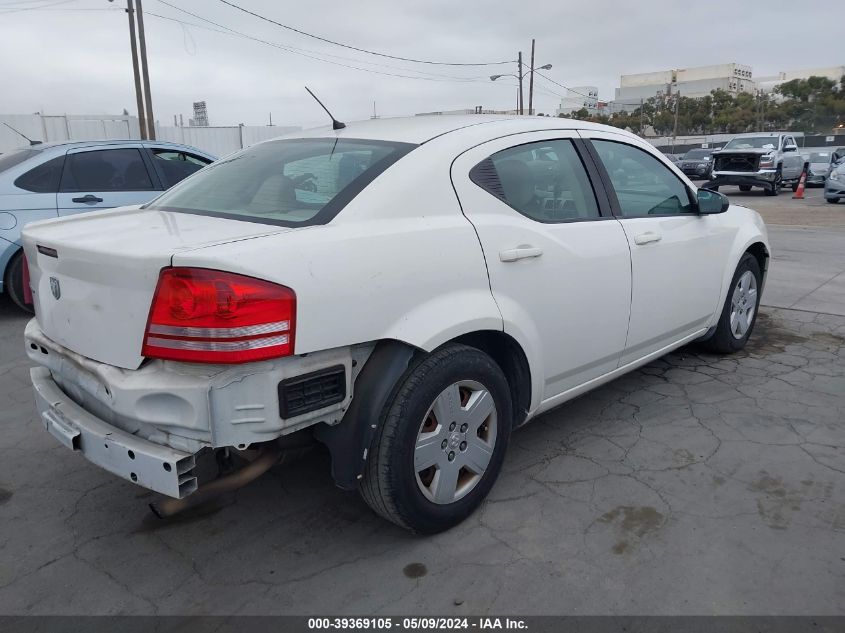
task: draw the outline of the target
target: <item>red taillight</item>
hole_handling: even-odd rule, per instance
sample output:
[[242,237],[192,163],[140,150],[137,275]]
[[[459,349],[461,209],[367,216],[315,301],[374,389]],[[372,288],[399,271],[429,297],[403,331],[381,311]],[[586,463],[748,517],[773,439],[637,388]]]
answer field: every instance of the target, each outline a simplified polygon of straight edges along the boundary
[[216,363],[239,363],[291,355],[294,348],[296,295],[290,288],[254,278],[221,271],[193,268],[168,268],[162,270],[153,300],[144,340],[142,354],[147,357],[182,361]]

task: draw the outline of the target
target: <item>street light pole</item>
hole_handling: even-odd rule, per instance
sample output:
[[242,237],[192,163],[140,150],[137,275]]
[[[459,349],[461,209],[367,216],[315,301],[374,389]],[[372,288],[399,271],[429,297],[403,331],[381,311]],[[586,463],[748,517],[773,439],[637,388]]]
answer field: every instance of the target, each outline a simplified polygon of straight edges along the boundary
[[137,47],[135,29],[133,0],[127,0],[127,7],[126,11],[128,16],[129,22],[131,53],[138,118],[140,134],[140,138],[143,140],[148,138],[146,132],[146,120],[144,114],[144,106],[138,62]]
[[155,140],[156,136],[155,131],[155,119],[153,114],[150,87],[145,38],[143,18],[142,0],[136,0],[137,4],[137,14],[140,58],[143,78],[146,109],[146,117],[149,140]]
[[523,106],[523,79],[524,75],[522,71],[522,53],[523,52],[519,51],[518,58],[518,69],[519,91],[519,98],[518,115],[524,115]]
[[534,77],[535,39],[532,38],[531,50],[530,65],[529,93],[529,116],[533,115],[533,91]]

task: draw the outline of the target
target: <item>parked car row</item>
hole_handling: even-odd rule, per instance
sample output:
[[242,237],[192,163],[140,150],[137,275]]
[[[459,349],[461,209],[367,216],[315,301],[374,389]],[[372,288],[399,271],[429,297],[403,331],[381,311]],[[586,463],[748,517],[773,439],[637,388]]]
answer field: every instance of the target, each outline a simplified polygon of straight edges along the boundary
[[0,293],[5,292],[15,304],[24,309],[30,309],[23,282],[24,264],[20,238],[21,227],[32,221],[147,202],[191,174],[212,162],[214,157],[193,147],[163,142],[131,141],[89,141],[44,144],[3,154],[0,158]]
[[[45,427],[59,442],[120,477],[173,498],[154,504],[161,515],[185,507],[197,492],[195,461],[200,453],[257,449],[259,457],[237,479],[240,483],[273,465],[281,438],[306,437],[324,442],[331,455],[333,477],[340,487],[359,490],[376,514],[423,534],[444,530],[466,518],[486,497],[500,472],[512,429],[577,396],[694,340],[721,354],[742,349],[754,327],[770,254],[766,228],[759,215],[712,191],[697,188],[651,145],[629,132],[577,120],[475,115],[381,119],[313,130],[256,145],[216,162],[144,206],[32,223],[22,233],[36,310],[24,333],[36,399]],[[88,195],[83,187],[68,195]]]

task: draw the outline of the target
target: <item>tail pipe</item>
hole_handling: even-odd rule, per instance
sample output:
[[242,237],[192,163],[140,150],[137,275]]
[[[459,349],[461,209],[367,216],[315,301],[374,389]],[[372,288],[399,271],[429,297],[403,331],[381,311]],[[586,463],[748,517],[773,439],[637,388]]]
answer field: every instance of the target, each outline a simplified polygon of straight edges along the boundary
[[283,448],[273,445],[264,447],[256,458],[244,467],[226,476],[216,479],[201,487],[194,493],[181,499],[169,498],[148,504],[154,514],[160,518],[166,518],[199,504],[222,493],[238,489],[262,475],[281,460]]

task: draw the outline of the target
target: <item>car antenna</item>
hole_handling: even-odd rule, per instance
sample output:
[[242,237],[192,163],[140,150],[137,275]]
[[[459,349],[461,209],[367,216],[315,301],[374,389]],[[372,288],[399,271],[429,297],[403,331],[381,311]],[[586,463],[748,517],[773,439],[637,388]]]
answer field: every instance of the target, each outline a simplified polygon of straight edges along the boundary
[[22,137],[29,142],[30,146],[40,145],[43,141],[33,140],[29,138],[21,132],[4,121],[3,124],[17,134]]
[[310,94],[325,111],[330,117],[332,121],[333,130],[339,130],[345,128],[346,124],[336,119],[335,118],[328,109],[312,91],[306,86],[305,87],[306,91]]

